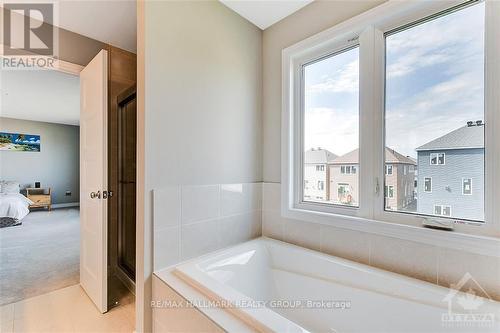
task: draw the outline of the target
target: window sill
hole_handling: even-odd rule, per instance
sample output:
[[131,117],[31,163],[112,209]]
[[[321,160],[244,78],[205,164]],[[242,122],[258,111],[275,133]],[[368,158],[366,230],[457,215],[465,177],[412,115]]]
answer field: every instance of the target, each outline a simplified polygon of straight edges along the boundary
[[450,231],[431,229],[418,226],[409,225],[392,222],[386,222],[377,220],[351,216],[298,209],[282,209],[281,216],[287,218],[352,230],[406,240],[415,242],[464,251],[477,254],[495,257],[500,257],[500,238],[494,237],[465,234],[457,231]]

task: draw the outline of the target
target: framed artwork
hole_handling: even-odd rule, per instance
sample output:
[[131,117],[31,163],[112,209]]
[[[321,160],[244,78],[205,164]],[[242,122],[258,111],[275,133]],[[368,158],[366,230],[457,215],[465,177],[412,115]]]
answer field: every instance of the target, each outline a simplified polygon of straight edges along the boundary
[[23,134],[15,133],[0,132],[0,151],[19,151],[40,152],[40,136],[38,135]]

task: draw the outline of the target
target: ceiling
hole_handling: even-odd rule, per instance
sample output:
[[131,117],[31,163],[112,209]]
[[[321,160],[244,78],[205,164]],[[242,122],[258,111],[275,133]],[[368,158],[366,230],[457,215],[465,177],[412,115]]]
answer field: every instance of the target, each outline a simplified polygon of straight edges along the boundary
[[293,13],[312,2],[314,0],[276,0],[272,1],[262,0],[219,0],[225,5],[263,30]]
[[1,72],[1,85],[0,116],[5,117],[29,120],[75,125],[79,125],[80,99],[79,77],[57,71],[49,70],[7,70]]

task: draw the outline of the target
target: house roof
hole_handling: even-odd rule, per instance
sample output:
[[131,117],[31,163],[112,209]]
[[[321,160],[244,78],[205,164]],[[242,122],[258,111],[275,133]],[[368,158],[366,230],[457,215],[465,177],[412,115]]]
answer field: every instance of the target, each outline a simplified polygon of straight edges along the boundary
[[338,156],[333,153],[325,149],[319,148],[313,148],[311,149],[306,151],[305,154],[305,163],[308,164],[327,164],[332,162]]
[[474,125],[466,125],[444,135],[421,146],[415,149],[418,151],[431,150],[461,149],[484,148],[484,124],[480,125],[472,124]]
[[[394,164],[398,163],[405,164],[416,165],[416,161],[409,157],[407,157],[392,149],[385,147],[385,162],[388,163],[394,163]],[[359,164],[359,148],[350,152],[335,159],[331,164]]]

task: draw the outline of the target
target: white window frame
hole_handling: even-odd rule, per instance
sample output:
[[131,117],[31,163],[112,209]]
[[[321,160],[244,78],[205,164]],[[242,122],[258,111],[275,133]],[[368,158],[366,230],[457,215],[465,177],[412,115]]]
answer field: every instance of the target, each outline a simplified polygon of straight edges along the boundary
[[[426,193],[432,193],[432,177],[424,177],[423,180],[423,192]],[[428,192],[426,189],[426,180],[429,179],[430,181],[430,189]]]
[[[385,175],[384,143],[385,53],[385,40],[384,33],[438,13],[466,2],[453,0],[449,1],[390,1],[282,50],[282,101],[281,212],[284,217],[406,239],[441,246],[449,242],[462,249],[465,241],[471,250],[485,249],[485,245],[471,240],[480,235],[500,237],[500,205],[495,205],[494,198],[500,197],[500,174],[494,170],[500,170],[500,116],[494,113],[500,108],[500,61],[500,40],[494,38],[500,34],[500,2],[486,0],[485,33],[485,124],[485,224],[455,219],[455,234],[423,228],[422,223],[430,217],[385,210],[383,190]],[[320,203],[304,203],[300,196],[302,183],[300,173],[303,165],[302,156],[303,151],[301,125],[301,69],[303,64],[354,45],[359,45],[360,80],[359,101],[359,150],[359,208],[343,207]]]
[[[434,216],[435,215],[445,217],[451,217],[452,214],[452,210],[450,205],[436,205],[436,203],[433,207]],[[445,207],[449,208],[450,214],[448,215],[443,214],[444,209]],[[436,207],[440,207],[441,211],[441,214],[437,214],[435,213]]]
[[[393,175],[394,171],[394,166],[391,164],[386,164],[385,167],[385,175]],[[390,169],[390,174],[389,172]]]
[[[472,178],[462,178],[462,195],[464,195],[468,196],[472,195],[472,189],[473,191],[472,184]],[[465,193],[464,188],[464,183],[466,180],[470,180],[470,193]]]
[[[444,165],[446,165],[446,153],[442,152],[437,152],[439,153],[430,153],[430,155],[429,164],[433,166]],[[443,163],[439,163],[439,155],[443,155]],[[432,161],[434,155],[436,159],[436,164],[433,164]]]

